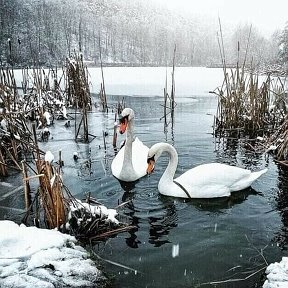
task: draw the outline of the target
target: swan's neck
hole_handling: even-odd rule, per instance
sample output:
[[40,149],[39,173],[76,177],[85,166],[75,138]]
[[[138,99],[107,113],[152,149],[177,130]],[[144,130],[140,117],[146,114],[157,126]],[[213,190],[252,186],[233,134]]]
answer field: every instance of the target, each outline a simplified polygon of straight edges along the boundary
[[127,126],[126,135],[125,149],[124,158],[125,163],[126,163],[130,162],[132,166],[132,146],[134,134],[134,121],[133,119],[129,121]]
[[131,173],[135,173],[134,170],[134,168],[132,162],[132,146],[133,140],[134,134],[133,136],[134,126],[134,121],[133,119],[128,122],[126,133],[126,139],[124,149],[124,160],[122,169],[122,173],[128,174]]
[[177,185],[174,181],[174,176],[177,168],[178,162],[178,155],[174,147],[170,145],[165,143],[162,147],[162,152],[167,152],[169,156],[169,161],[168,166],[167,166],[165,171],[160,179],[158,186],[158,188],[161,194],[169,196],[180,197],[190,198],[189,194],[183,185],[183,188],[181,184],[182,183],[176,182],[178,183]]
[[163,147],[163,152],[167,152],[169,156],[169,161],[168,165],[161,178],[159,182],[159,185],[161,182],[166,184],[169,183],[173,182],[173,179],[177,168],[178,162],[178,156],[176,150],[171,146],[165,145],[164,149]]

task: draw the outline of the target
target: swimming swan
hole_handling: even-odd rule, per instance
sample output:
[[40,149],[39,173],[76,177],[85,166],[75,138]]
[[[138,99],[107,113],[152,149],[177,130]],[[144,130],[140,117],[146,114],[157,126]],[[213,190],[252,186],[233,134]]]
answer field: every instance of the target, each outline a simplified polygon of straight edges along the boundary
[[149,148],[145,145],[136,137],[134,141],[133,137],[134,127],[134,122],[135,116],[134,111],[130,108],[125,108],[121,114],[122,117],[120,121],[120,133],[123,134],[127,131],[126,137],[125,146],[122,147],[113,160],[111,166],[112,174],[117,178],[122,181],[129,182],[133,182],[146,175],[147,161],[147,156]]
[[157,143],[152,146],[148,152],[147,161],[148,165],[147,169],[147,173],[150,174],[154,171],[154,166],[157,160],[163,152],[167,152],[169,156],[169,163],[158,184],[158,190],[162,195],[186,198],[212,198],[230,196],[232,191],[238,191],[248,187],[258,178],[269,169],[265,169],[257,172],[252,172],[249,170],[224,164],[216,163],[203,164],[189,170],[174,180],[173,179],[178,163],[178,154],[174,147],[167,143]]

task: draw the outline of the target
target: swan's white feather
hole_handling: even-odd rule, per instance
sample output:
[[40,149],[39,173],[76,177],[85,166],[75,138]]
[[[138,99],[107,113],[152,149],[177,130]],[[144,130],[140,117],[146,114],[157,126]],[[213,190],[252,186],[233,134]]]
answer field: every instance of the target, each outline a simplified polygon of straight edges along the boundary
[[177,178],[175,180],[183,186],[186,187],[185,188],[193,198],[212,198],[219,197],[230,196],[231,192],[236,191],[242,190],[248,187],[259,177],[266,171],[264,170],[256,172],[252,172],[249,170],[237,167],[219,163],[209,163],[207,164],[200,165],[187,171],[183,174]]
[[145,145],[143,143],[138,137],[136,137],[132,144],[132,162],[135,174],[133,177],[133,175],[129,175],[134,180],[130,180],[124,176],[121,176],[122,168],[123,168],[124,158],[125,146],[122,147],[117,154],[113,160],[111,166],[112,174],[117,178],[120,180],[125,181],[135,181],[140,178],[146,175],[147,163],[147,156],[149,148]]
[[122,118],[120,122],[120,133],[126,132],[126,139],[124,147],[122,147],[113,160],[111,166],[112,174],[117,178],[122,181],[129,182],[133,182],[146,175],[147,161],[147,156],[149,148],[140,141],[137,137],[135,139],[133,134],[134,130],[134,124],[135,114],[132,108],[124,108],[121,114]]

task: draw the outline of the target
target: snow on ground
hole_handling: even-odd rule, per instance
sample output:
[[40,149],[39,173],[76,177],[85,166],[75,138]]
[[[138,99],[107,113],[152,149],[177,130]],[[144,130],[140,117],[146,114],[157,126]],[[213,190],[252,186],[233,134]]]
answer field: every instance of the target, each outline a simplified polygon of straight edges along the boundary
[[288,257],[282,257],[282,259],[280,262],[276,262],[269,265],[266,270],[267,278],[263,286],[263,288],[287,288],[288,286]]
[[34,227],[27,227],[23,224],[19,225],[11,221],[5,220],[0,222],[0,288],[15,288],[19,287],[24,288],[29,288],[80,287],[95,287],[97,282],[104,278],[91,259],[88,259],[88,254],[86,250],[76,244],[76,239],[69,235],[63,234],[56,230],[41,229]]

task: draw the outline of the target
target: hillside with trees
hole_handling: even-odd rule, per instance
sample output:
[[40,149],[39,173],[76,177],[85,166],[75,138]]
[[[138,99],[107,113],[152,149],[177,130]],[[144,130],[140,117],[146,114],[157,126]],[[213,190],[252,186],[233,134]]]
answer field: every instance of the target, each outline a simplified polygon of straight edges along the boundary
[[81,52],[85,60],[94,65],[98,65],[101,57],[102,62],[107,65],[155,65],[160,66],[171,65],[175,44],[177,49],[176,65],[195,66],[212,66],[221,63],[221,59],[219,51],[219,41],[224,40],[226,63],[236,63],[237,59],[243,60],[245,56],[251,62],[256,65],[274,64],[280,61],[287,61],[288,57],[286,51],[288,46],[287,27],[282,31],[275,31],[271,38],[267,39],[258,32],[257,27],[251,27],[247,25],[233,28],[225,26],[225,19],[219,19],[224,22],[222,40],[219,35],[219,22],[186,15],[180,15],[158,6],[153,6],[140,0],[6,0],[0,0],[1,7],[0,12],[0,65],[12,65],[16,67],[43,65],[48,66],[61,64],[64,60],[75,52]]

